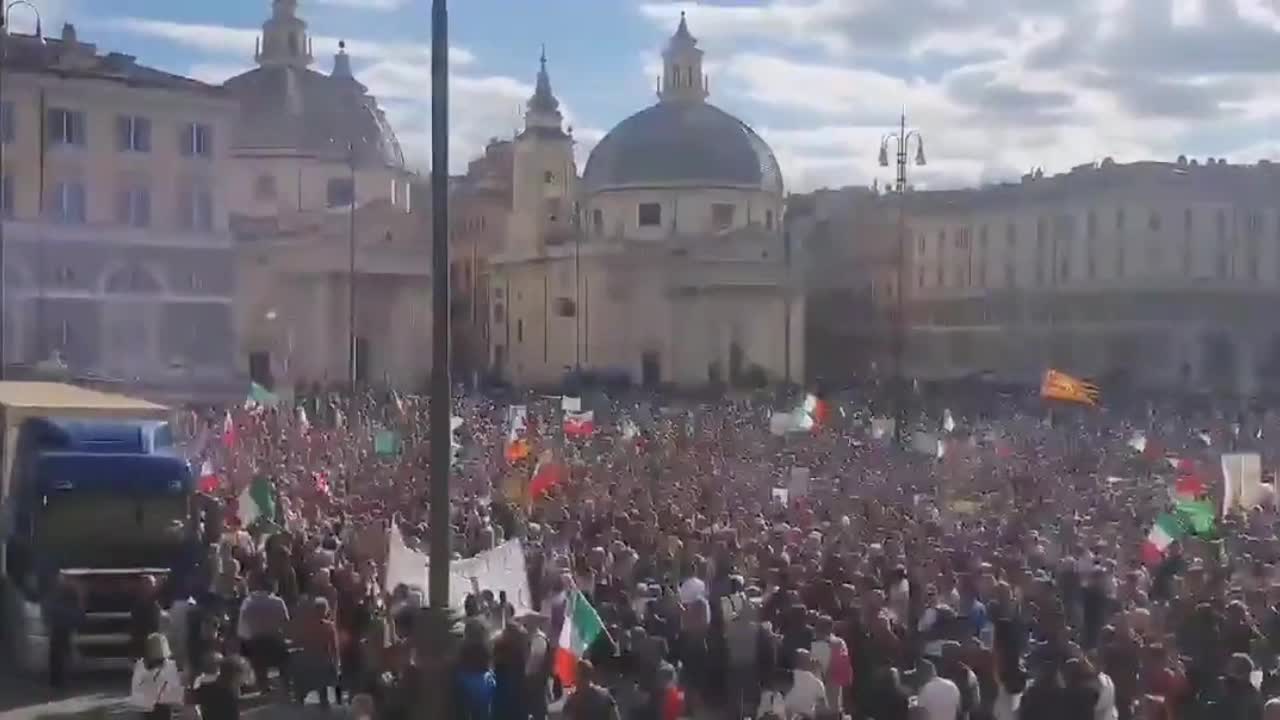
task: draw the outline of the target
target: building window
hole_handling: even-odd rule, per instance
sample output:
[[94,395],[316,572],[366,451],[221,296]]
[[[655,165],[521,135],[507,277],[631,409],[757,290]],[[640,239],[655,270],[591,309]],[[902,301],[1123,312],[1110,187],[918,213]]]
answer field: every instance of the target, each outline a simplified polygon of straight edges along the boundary
[[179,199],[179,225],[183,230],[204,231],[209,231],[213,229],[213,196],[209,188],[202,185],[195,185],[183,192]]
[[50,108],[47,112],[46,132],[48,144],[52,146],[65,146],[84,147],[86,143],[86,120],[83,112],[59,108]]
[[1005,263],[1004,273],[1005,279],[1005,287],[1012,288],[1016,287],[1016,270],[1015,265],[1011,260]]
[[724,229],[732,226],[734,219],[735,206],[733,204],[721,203],[714,203],[711,206],[712,222],[714,229]]
[[211,126],[201,123],[189,123],[183,127],[180,138],[180,145],[183,155],[189,157],[211,157],[213,153],[213,131]]
[[1097,237],[1097,220],[1095,212],[1091,210],[1087,213],[1086,222],[1086,230],[1087,238],[1091,240]]
[[142,186],[136,186],[118,191],[116,220],[119,224],[139,228],[144,228],[150,226],[151,212],[151,203],[150,188]]
[[326,202],[328,208],[351,207],[354,203],[355,193],[354,182],[351,177],[329,178],[326,187]]
[[7,219],[14,217],[15,213],[14,192],[13,177],[6,175],[0,178],[0,216]]
[[1116,212],[1116,228],[1117,232],[1124,232],[1126,221],[1126,214],[1124,208],[1119,208]]
[[9,144],[14,141],[15,131],[15,112],[13,103],[9,101],[0,102],[0,140],[5,144]]
[[1087,240],[1086,245],[1086,271],[1088,279],[1092,280],[1096,278],[1096,243],[1091,235]]
[[546,171],[544,174],[544,182],[547,184],[553,184],[556,180],[556,176],[554,172],[550,171]]
[[984,253],[984,256],[987,249],[989,240],[988,226],[984,224],[979,229],[979,234],[978,241],[980,250]]
[[1261,213],[1255,212],[1251,212],[1247,217],[1247,230],[1250,235],[1260,235],[1262,231],[1263,219]]
[[604,231],[604,218],[603,211],[598,208],[592,210],[592,226],[596,235],[603,235]]
[[936,268],[935,278],[937,287],[945,287],[944,269],[942,265],[938,264]]
[[1126,273],[1126,258],[1125,243],[1123,238],[1118,238],[1116,248],[1117,252],[1116,259],[1116,278],[1124,278]]
[[558,297],[555,302],[555,313],[558,317],[569,318],[576,317],[576,303],[573,298],[563,297]]
[[517,342],[523,343],[524,339],[524,328],[523,319],[518,319],[516,328],[517,332]]
[[[254,193],[256,198],[260,201],[274,201],[277,197],[277,186],[275,176],[270,174],[264,174],[259,176],[255,179],[254,188]],[[395,184],[391,185],[394,189]]]
[[924,233],[921,233],[918,238],[918,254],[922,256],[926,253],[927,246],[927,239]]
[[774,214],[772,210],[765,210],[765,228],[768,230],[772,230],[774,227]]
[[1057,251],[1059,264],[1058,273],[1058,279],[1061,281],[1068,281],[1071,276],[1071,243],[1065,240],[1059,244]]
[[561,198],[547,198],[545,201],[545,210],[548,222],[555,223],[559,221],[562,208]]
[[925,285],[925,270],[923,267],[919,267],[917,271],[917,287],[922,289]]
[[1153,232],[1157,232],[1161,230],[1161,218],[1158,212],[1153,210],[1150,214],[1148,220],[1148,229]]
[[136,116],[118,116],[117,121],[118,149],[122,152],[128,152],[149,153],[151,149],[151,124],[149,118]]
[[638,225],[641,227],[656,227],[661,226],[662,222],[661,204],[657,203],[641,203],[638,207]]
[[59,222],[74,224],[83,224],[86,220],[86,192],[84,183],[77,181],[59,182],[54,185],[49,207],[49,213],[52,219]]

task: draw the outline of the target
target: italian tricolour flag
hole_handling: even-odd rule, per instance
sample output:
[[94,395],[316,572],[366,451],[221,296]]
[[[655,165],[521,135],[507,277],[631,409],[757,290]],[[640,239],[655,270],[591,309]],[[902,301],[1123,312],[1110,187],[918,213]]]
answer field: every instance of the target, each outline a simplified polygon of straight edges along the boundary
[[604,630],[600,617],[583,594],[575,588],[571,591],[566,604],[565,615],[554,660],[554,673],[564,687],[572,687],[576,685],[578,665],[590,647]]
[[1157,565],[1163,561],[1168,547],[1173,543],[1181,539],[1186,533],[1185,526],[1176,515],[1166,513],[1159,516],[1156,520],[1143,547],[1142,552],[1144,562],[1149,565]]

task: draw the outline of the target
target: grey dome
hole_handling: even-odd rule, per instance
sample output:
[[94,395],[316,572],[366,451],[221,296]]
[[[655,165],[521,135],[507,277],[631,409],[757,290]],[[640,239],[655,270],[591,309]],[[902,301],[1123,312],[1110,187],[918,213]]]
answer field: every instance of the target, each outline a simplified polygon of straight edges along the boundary
[[615,188],[677,185],[757,189],[781,195],[783,191],[782,173],[773,152],[760,136],[740,120],[709,103],[699,102],[660,102],[627,118],[606,135],[590,154],[584,173],[584,188],[589,193]]
[[257,68],[228,80],[223,86],[240,101],[241,111],[233,142],[233,147],[248,149],[284,148],[322,156],[345,156],[348,142],[354,144],[357,164],[361,166],[379,165],[404,169],[404,156],[399,143],[383,112],[368,94],[366,88],[348,74],[326,75],[301,66],[271,65]]

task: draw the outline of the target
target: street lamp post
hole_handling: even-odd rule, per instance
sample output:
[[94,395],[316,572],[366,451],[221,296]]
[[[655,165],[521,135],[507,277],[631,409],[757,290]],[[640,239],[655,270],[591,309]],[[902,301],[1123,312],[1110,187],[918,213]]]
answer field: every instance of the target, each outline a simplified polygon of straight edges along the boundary
[[879,151],[879,162],[882,167],[889,167],[889,152],[892,144],[896,152],[896,175],[895,190],[898,197],[897,238],[895,258],[897,279],[895,300],[896,304],[892,334],[892,360],[894,376],[892,393],[895,416],[894,436],[897,446],[902,447],[905,434],[907,393],[904,360],[906,326],[907,250],[906,211],[907,173],[911,145],[914,140],[916,151],[915,162],[919,167],[926,164],[923,136],[916,130],[907,130],[905,110],[901,116],[899,129],[883,136]]
[[[6,267],[6,245],[4,233],[4,215],[8,208],[0,207],[0,380],[4,379],[9,349],[6,345],[8,322]],[[38,8],[27,0],[13,0],[5,5],[0,17],[0,107],[3,107],[3,80],[6,68],[9,26],[8,19],[12,10],[17,7],[26,7],[36,16],[35,37],[42,38],[42,19]],[[14,130],[7,125],[12,119],[12,115],[6,118],[0,110],[0,122],[5,123],[0,129],[0,141],[0,192],[12,195],[13,190],[7,186],[9,181],[5,172],[5,150],[8,136]],[[0,195],[0,203],[4,202]]]
[[348,142],[347,155],[349,170],[349,193],[348,254],[348,336],[347,340],[348,358],[348,380],[353,393],[356,386],[358,374],[357,332],[356,326],[356,158],[354,142]]

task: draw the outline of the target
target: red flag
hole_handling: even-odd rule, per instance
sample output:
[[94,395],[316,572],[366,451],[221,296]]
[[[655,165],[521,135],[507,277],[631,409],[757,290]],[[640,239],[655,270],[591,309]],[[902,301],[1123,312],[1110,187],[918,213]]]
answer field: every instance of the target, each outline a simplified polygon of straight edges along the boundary
[[532,476],[529,488],[529,498],[534,499],[539,498],[564,481],[567,475],[566,468],[560,463],[554,460],[552,452],[548,450],[543,452]]
[[594,414],[591,410],[584,412],[566,412],[564,416],[564,434],[569,437],[582,438],[589,437],[593,434],[595,429],[594,420]]
[[1183,496],[1195,499],[1207,494],[1208,488],[1202,479],[1197,474],[1189,474],[1177,478],[1175,482],[1175,494],[1179,496]]

